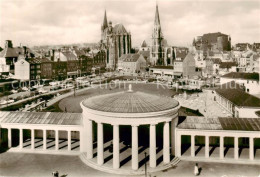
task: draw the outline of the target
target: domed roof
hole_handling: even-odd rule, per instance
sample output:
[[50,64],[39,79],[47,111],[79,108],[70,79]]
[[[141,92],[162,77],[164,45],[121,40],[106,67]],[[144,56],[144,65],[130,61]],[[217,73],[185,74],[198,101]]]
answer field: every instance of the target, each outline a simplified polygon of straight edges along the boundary
[[125,28],[122,24],[116,24],[113,29],[113,32],[116,34],[123,34],[127,33],[126,29]]
[[86,107],[95,110],[104,112],[123,113],[142,113],[157,112],[166,110],[177,107],[179,105],[178,101],[175,100],[169,97],[165,97],[146,93],[138,91],[129,91],[127,92],[120,92],[102,95],[89,98],[83,101],[82,104]]

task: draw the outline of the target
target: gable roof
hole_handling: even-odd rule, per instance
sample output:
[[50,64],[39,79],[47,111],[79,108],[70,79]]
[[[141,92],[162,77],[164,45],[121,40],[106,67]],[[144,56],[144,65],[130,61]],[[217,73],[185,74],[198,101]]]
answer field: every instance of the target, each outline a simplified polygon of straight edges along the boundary
[[66,57],[67,61],[76,60],[77,60],[77,57],[71,52],[68,51],[64,52],[60,52]]
[[220,86],[220,88],[215,89],[216,92],[223,97],[230,101],[234,104],[240,107],[260,107],[260,99],[254,96],[249,94],[244,91],[241,85],[237,84],[233,81],[232,82],[226,83]]
[[119,60],[123,62],[135,62],[139,59],[141,55],[139,54],[125,54],[121,56]]
[[113,33],[116,34],[123,34],[127,33],[127,32],[124,26],[122,25],[124,24],[116,24],[113,29]]
[[246,73],[236,72],[233,72],[226,74],[221,77],[230,78],[239,79],[254,80],[259,81],[259,73]]
[[15,48],[5,48],[4,50],[0,52],[0,57],[18,57],[19,55],[16,50]]
[[141,47],[148,47],[148,46],[145,40],[144,40],[141,45]]

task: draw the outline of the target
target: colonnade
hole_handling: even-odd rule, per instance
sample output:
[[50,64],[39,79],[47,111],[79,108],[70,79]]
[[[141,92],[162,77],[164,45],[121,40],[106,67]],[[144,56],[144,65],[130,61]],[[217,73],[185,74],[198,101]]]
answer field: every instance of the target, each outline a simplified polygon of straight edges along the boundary
[[[212,137],[219,137],[219,159],[224,159],[224,140],[225,136],[218,136],[216,135],[212,136],[206,135],[205,138],[205,158],[209,158],[210,154],[209,153],[209,138]],[[245,137],[234,136],[234,159],[239,159],[239,138],[247,138]],[[248,137],[249,139],[249,158],[250,160],[254,160],[254,137]],[[177,154],[176,155],[180,157],[182,156],[181,151],[181,146],[182,142],[181,141],[181,136],[183,135],[178,135],[177,140],[178,141],[176,146],[177,152]],[[191,139],[191,152],[190,156],[193,157],[195,157],[195,135],[190,135]],[[227,136],[225,137],[232,138],[231,136]],[[201,138],[201,135],[200,136]]]
[[[113,168],[116,169],[120,168],[120,145],[119,124],[113,124]],[[133,170],[137,170],[139,168],[138,145],[138,126],[140,125],[131,125],[132,133],[132,141],[131,139],[132,145],[131,149],[132,155],[132,162],[131,160]],[[97,122],[97,164],[100,165],[104,164],[104,140],[103,123],[99,122]],[[163,127],[163,162],[166,164],[170,162],[170,127],[169,122],[171,121],[165,121]],[[150,163],[149,163],[152,168],[156,167],[156,159],[157,161],[156,154],[156,124],[150,124],[150,141],[149,154],[150,160],[149,158]],[[88,142],[86,145],[87,159],[92,159],[93,157],[93,121],[89,119],[87,120],[86,121],[86,130],[87,137],[86,135],[87,141]],[[174,140],[171,145],[174,146]]]
[[[31,149],[34,150],[35,148],[35,131],[37,130],[41,130],[43,132],[42,137],[43,146],[43,150],[46,150],[47,148],[47,131],[49,130],[43,129],[24,129],[20,128],[19,131],[19,144],[18,148],[21,149],[25,148],[23,146],[24,140],[23,142],[24,137],[23,134],[23,130],[30,130],[31,132]],[[71,148],[71,130],[60,130],[63,131],[67,131],[67,138],[68,146],[67,150],[69,151],[73,150]],[[54,130],[55,132],[55,150],[58,151],[59,149],[59,130]],[[11,148],[12,146],[12,128],[7,128],[8,134],[8,148]]]

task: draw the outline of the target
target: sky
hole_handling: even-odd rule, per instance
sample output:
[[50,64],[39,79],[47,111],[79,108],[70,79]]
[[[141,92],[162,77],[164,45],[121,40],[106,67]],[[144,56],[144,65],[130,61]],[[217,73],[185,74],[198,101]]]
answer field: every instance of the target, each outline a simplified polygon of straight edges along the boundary
[[99,42],[101,35],[101,26],[104,16],[104,11],[107,11],[108,21],[112,21],[113,25],[121,22],[132,35],[132,46],[139,47],[144,39],[150,44],[155,14],[156,2],[158,3],[161,24],[163,34],[169,45],[176,46],[190,46],[194,37],[202,35],[206,33],[219,32],[230,35],[232,40],[232,44],[240,42],[260,42],[260,0],[254,1],[242,1],[232,0],[228,1],[184,0],[121,0],[98,0],[94,1],[84,0],[0,0],[0,46],[4,48],[4,42],[8,39],[13,41],[13,45],[17,46],[21,44],[30,46],[39,45],[50,45],[80,43],[95,43]]

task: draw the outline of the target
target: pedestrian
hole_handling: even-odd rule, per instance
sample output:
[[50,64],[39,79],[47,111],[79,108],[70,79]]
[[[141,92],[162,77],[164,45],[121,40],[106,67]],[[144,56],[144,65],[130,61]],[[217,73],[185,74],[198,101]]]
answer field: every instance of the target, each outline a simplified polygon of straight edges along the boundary
[[199,175],[199,171],[198,164],[197,162],[194,168],[194,175],[197,176]]

